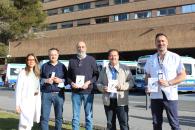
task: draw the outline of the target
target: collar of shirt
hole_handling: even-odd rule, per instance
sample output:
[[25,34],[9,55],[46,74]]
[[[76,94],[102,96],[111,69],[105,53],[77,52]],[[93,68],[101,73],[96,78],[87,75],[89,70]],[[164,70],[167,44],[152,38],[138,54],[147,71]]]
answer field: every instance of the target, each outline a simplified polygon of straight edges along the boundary
[[119,72],[119,62],[117,65],[113,66],[111,66],[110,62],[109,64],[109,68],[112,69],[113,68],[117,71],[115,72]]
[[117,75],[119,67],[119,64],[118,64],[115,66],[114,67],[109,64],[109,69],[111,73],[111,77],[113,77],[110,79],[115,80],[117,79]]
[[55,66],[59,64],[59,61],[56,61],[58,62],[54,65],[50,62],[52,61],[49,61],[48,64],[53,66]]
[[156,53],[157,57],[159,64],[162,64],[164,60],[167,56],[168,50],[167,50],[164,55],[163,59],[160,58],[160,55],[157,51],[157,55]]

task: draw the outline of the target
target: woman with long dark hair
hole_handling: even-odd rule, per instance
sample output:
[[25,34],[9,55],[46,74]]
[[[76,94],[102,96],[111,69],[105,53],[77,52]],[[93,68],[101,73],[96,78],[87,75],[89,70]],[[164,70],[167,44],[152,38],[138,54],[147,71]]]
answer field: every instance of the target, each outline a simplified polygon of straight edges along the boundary
[[31,129],[33,125],[33,121],[35,121],[38,123],[40,120],[41,105],[40,86],[39,77],[40,79],[40,70],[38,66],[38,61],[36,57],[33,53],[31,53],[26,56],[26,67],[19,73],[16,86],[16,112],[20,114],[19,129],[20,130],[31,130]]

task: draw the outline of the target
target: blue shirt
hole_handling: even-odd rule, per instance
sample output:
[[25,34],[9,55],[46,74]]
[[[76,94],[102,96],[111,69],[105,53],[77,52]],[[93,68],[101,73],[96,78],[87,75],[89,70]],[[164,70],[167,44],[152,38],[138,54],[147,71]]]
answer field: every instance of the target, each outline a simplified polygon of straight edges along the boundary
[[[58,62],[55,66],[50,63],[50,61],[42,65],[41,72],[41,79],[47,79],[51,77],[53,71],[54,73],[55,71],[55,77],[57,77],[64,80],[66,83],[67,75],[67,70],[65,66],[65,65],[58,61]],[[58,87],[58,83],[48,84],[49,83],[44,83],[42,84],[41,85],[41,92],[47,92],[45,93],[54,92],[59,92],[64,90]]]
[[[109,66],[110,71],[112,76],[112,80],[117,80],[117,70],[113,67]],[[110,98],[117,98],[117,93],[110,93]]]
[[112,76],[112,80],[116,80],[117,78],[117,72],[115,68],[113,67],[109,67],[111,71]]

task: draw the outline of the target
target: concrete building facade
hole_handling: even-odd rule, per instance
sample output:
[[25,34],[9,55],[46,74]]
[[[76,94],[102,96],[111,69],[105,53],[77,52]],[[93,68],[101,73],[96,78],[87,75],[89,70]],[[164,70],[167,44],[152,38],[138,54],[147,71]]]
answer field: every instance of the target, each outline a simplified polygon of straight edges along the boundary
[[54,47],[59,48],[61,55],[71,55],[75,53],[75,44],[81,40],[87,42],[88,52],[92,54],[99,54],[107,52],[110,48],[116,48],[121,52],[125,53],[146,51],[147,50],[155,50],[154,41],[155,34],[161,32],[165,33],[169,39],[169,48],[171,49],[188,50],[195,51],[195,0],[43,0],[43,9],[48,15],[46,22],[48,26],[46,30],[42,32],[36,32],[37,37],[36,39],[21,41],[17,41],[10,44],[10,55],[13,57],[24,57],[28,52],[33,52],[38,56],[47,56],[47,52],[49,48]]

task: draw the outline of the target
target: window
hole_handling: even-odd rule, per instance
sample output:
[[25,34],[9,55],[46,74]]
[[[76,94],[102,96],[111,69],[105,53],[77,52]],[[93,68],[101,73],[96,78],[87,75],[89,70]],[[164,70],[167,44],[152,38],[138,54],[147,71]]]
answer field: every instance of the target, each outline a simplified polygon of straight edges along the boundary
[[78,5],[78,10],[83,10],[90,9],[90,3],[83,3]]
[[184,64],[185,69],[186,73],[186,75],[192,75],[192,68],[191,64]]
[[121,4],[128,3],[130,1],[128,0],[114,0],[114,4]]
[[69,21],[61,23],[61,28],[69,28],[73,27],[73,21]]
[[145,73],[144,68],[144,67],[146,63],[147,62],[142,62],[138,63],[138,68],[137,66],[136,73],[139,74],[144,74]]
[[109,4],[109,0],[99,0],[101,1],[97,1],[96,0],[95,5],[96,8],[101,7],[108,6]]
[[144,1],[146,0],[135,0],[132,2],[137,2]]
[[141,12],[135,13],[135,19],[142,19],[151,17],[151,11],[143,11],[145,12]]
[[129,19],[129,14],[127,13],[122,13],[124,14],[119,14],[114,16],[114,21],[124,21]]
[[82,20],[78,20],[77,22],[77,26],[81,26],[90,25],[90,19],[84,19]]
[[136,68],[130,68],[131,72],[131,73],[134,77],[136,74]]
[[190,13],[195,12],[195,4],[191,4],[193,5],[188,5],[182,6],[182,13]]
[[74,11],[74,7],[73,6],[70,6],[62,8],[62,12],[65,13],[69,13]]
[[109,22],[109,17],[100,17],[95,19],[96,23],[96,24],[107,23]]
[[1,65],[6,64],[8,64],[6,62],[6,58],[1,57],[0,59],[0,63]]
[[32,27],[32,32],[36,33],[37,32],[42,31],[42,29],[37,29],[39,28]]
[[52,1],[56,1],[54,0],[42,0],[43,3],[51,2]]
[[159,9],[157,12],[157,16],[163,16],[172,15],[176,14],[176,8],[166,8],[162,9]]
[[47,10],[47,15],[50,16],[58,14],[58,9],[50,9],[52,10]]
[[49,24],[47,28],[47,31],[54,30],[58,29],[57,28],[57,23],[51,23],[53,24]]

